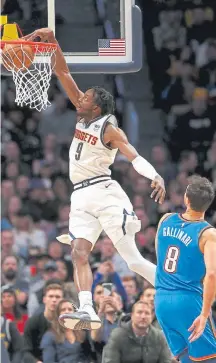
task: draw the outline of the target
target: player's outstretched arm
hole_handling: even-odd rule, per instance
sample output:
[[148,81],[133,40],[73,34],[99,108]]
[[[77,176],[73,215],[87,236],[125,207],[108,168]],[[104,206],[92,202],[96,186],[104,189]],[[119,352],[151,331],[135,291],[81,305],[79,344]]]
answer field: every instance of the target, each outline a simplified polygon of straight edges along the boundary
[[62,85],[69,98],[76,108],[79,104],[79,99],[83,96],[83,92],[79,90],[78,86],[71,75],[65,59],[62,51],[56,39],[52,30],[48,28],[39,29],[28,35],[22,38],[29,41],[33,41],[39,37],[43,42],[48,42],[57,44],[57,48],[55,60],[54,71]]
[[204,280],[204,284],[203,303],[202,314],[206,317],[208,317],[210,313],[212,304],[213,304],[216,294],[216,229],[211,228],[211,229],[206,230],[203,234],[202,238],[206,240],[205,244],[204,245],[204,256],[206,268],[206,275]]
[[112,148],[117,149],[131,162],[134,168],[137,172],[143,176],[152,180],[151,186],[153,190],[152,195],[151,193],[151,198],[154,198],[156,202],[163,203],[166,193],[165,188],[164,181],[160,175],[159,175],[154,168],[148,161],[138,154],[137,150],[130,144],[125,133],[121,129],[117,128],[110,124],[109,124],[105,131],[104,138],[104,142],[111,145]]
[[192,332],[189,338],[190,342],[197,340],[202,334],[205,328],[207,320],[211,313],[211,308],[216,296],[216,229],[211,228],[206,230],[201,237],[200,242],[200,250],[204,253],[204,257],[206,268],[206,274],[204,279],[203,300],[203,304],[201,313],[199,317],[195,319],[192,325],[188,330]]

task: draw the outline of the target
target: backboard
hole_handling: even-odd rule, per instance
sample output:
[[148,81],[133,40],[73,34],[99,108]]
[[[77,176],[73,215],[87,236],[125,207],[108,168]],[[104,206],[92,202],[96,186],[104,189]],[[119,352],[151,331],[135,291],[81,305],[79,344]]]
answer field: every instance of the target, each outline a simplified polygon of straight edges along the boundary
[[[25,35],[39,28],[48,27],[52,28],[64,53],[67,63],[72,73],[129,73],[138,71],[142,66],[142,18],[140,9],[135,4],[135,0],[27,0],[6,0],[2,10],[2,15],[7,15],[7,23],[17,22]],[[5,23],[5,17],[1,16],[2,23]],[[1,34],[5,37],[4,30]]]

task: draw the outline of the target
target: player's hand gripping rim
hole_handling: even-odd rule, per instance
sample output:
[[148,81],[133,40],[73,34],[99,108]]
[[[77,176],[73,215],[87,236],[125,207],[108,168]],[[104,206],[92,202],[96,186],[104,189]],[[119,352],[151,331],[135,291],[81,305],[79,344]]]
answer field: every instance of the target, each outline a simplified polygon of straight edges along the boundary
[[38,38],[40,38],[41,41],[46,42],[55,42],[55,38],[54,33],[50,28],[41,28],[21,38],[27,41],[33,41]]
[[151,188],[154,189],[152,193],[151,194],[151,198],[154,198],[155,202],[159,202],[159,204],[162,204],[164,201],[166,193],[164,181],[162,177],[158,175],[154,179],[151,184]]
[[188,339],[189,339],[190,344],[191,343],[198,339],[203,333],[205,329],[207,321],[207,318],[201,314],[196,318],[191,326],[188,330],[190,332],[192,332]]

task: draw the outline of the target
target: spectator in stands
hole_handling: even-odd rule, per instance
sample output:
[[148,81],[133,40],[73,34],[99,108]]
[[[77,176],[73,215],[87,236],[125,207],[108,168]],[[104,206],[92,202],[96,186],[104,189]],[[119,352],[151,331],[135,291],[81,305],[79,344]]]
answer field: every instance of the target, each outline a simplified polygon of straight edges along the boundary
[[23,334],[25,325],[28,318],[28,315],[22,311],[18,303],[15,291],[13,289],[9,288],[4,288],[6,289],[2,289],[1,299],[2,315],[7,319],[14,322],[20,334]]
[[28,249],[30,245],[31,246],[37,246],[44,250],[46,249],[47,245],[46,236],[44,232],[40,229],[37,228],[34,224],[33,220],[29,214],[28,210],[23,208],[17,212],[16,227],[14,231],[15,237],[15,244],[20,248],[24,248]]
[[3,225],[1,225],[1,256],[3,260],[6,256],[13,255],[13,254],[16,250],[14,242],[14,237],[12,229],[10,226],[9,224],[7,228],[9,228],[10,227],[10,229],[6,229],[5,230]]
[[40,347],[41,342],[42,338],[46,331],[50,328],[50,324],[54,317],[55,311],[58,304],[63,297],[63,289],[60,285],[56,284],[51,284],[45,288],[44,293],[43,301],[45,306],[45,310],[44,311],[29,318],[26,324],[24,334],[24,342],[23,359],[23,363],[42,363],[42,351]]
[[152,321],[152,325],[155,327],[160,329],[160,327],[158,323],[157,319],[155,315],[155,308],[154,304],[155,292],[156,292],[154,287],[150,286],[145,289],[144,290],[141,296],[140,295],[140,300],[145,302],[148,303],[152,310],[153,319]]
[[42,158],[41,142],[41,138],[38,132],[38,123],[35,119],[31,118],[26,119],[25,128],[25,133],[23,138],[21,148],[22,146],[22,158],[25,163],[30,165],[31,166],[33,160],[40,159]]
[[16,194],[9,199],[7,211],[7,217],[9,221],[14,224],[14,222],[16,222],[17,213],[19,212],[22,206],[22,203],[20,197],[19,198]]
[[48,247],[48,252],[47,252],[50,258],[54,260],[58,260],[63,258],[63,248],[61,243],[56,240],[53,240],[49,242]]
[[42,273],[43,275],[45,265],[50,261],[50,259],[46,252],[43,251],[40,247],[36,246],[29,246],[28,251],[28,257],[27,262],[30,270],[31,278],[31,290],[32,292],[37,291],[43,286],[42,279]]
[[171,363],[172,361],[171,355],[164,336],[161,331],[151,326],[152,318],[152,311],[150,305],[142,301],[138,301],[133,307],[131,318],[132,320],[113,330],[107,344],[104,349],[102,363],[126,363],[137,362],[160,363]]
[[[3,316],[1,316],[1,340],[3,343],[8,353],[10,359],[10,363],[20,363],[22,358],[23,339],[17,329],[15,324],[10,320],[7,319]],[[2,360],[3,363],[5,363],[4,359],[3,361],[3,356],[1,356]]]
[[198,159],[197,154],[193,151],[185,151],[181,153],[180,160],[178,167],[178,168],[180,172],[184,172],[188,175],[191,175],[196,173],[196,171],[198,164]]
[[68,200],[68,196],[69,192],[68,187],[64,179],[60,177],[58,177],[54,180],[53,185],[53,190],[55,194],[56,199],[60,202],[58,203],[66,203]]
[[69,278],[68,274],[69,276],[68,268],[66,262],[62,259],[58,259],[60,260],[56,260],[57,270],[57,277],[60,281],[65,282],[67,282]]
[[48,161],[53,159],[56,160],[59,156],[59,149],[57,141],[58,139],[56,135],[51,133],[50,133],[45,137],[43,139],[43,151],[44,159]]
[[155,244],[156,231],[156,227],[154,225],[150,225],[145,229],[144,234],[144,238],[145,244],[142,246],[141,251],[144,256],[149,260],[155,263],[156,263]]
[[14,255],[8,255],[3,259],[2,266],[2,284],[5,288],[5,286],[13,288],[16,292],[18,303],[25,309],[28,298],[29,289],[29,285],[26,281],[19,278],[18,273],[18,262],[19,264],[18,258]]
[[[67,109],[67,100],[63,94],[59,93],[54,96],[54,100],[52,106],[48,109],[42,112],[42,115],[39,127],[39,130],[41,137],[44,137],[51,133],[56,136],[59,143],[67,142],[69,136],[71,141],[71,135],[73,135],[76,122],[76,114],[74,111]],[[64,124],[64,127],[61,126]]]
[[95,287],[93,294],[93,300],[96,310],[100,309],[99,308],[100,301],[101,299],[104,295],[104,291],[102,283],[98,283]]
[[87,338],[87,333],[82,330],[78,330],[74,331],[70,329],[66,329],[61,326],[58,321],[59,315],[66,313],[73,313],[75,309],[72,301],[66,299],[62,299],[59,303],[56,309],[54,319],[52,320],[51,329],[45,333],[42,339],[41,343],[42,355],[42,359],[43,363],[50,363],[54,362],[63,363],[86,363],[90,362],[90,354],[91,350],[90,345]]
[[1,356],[2,362],[7,363],[11,363],[10,361],[8,352],[5,346],[2,337],[1,340]]
[[153,287],[147,287],[143,292],[140,298],[140,300],[145,302],[149,304],[154,311],[154,304],[155,292],[155,288]]
[[113,292],[111,296],[106,296],[102,295],[99,300],[98,315],[102,321],[102,325],[100,329],[92,331],[91,334],[92,339],[95,344],[95,350],[96,348],[98,362],[101,362],[101,358],[103,349],[107,343],[111,333],[117,327],[122,316],[124,315],[123,310],[123,306],[121,298],[117,293]]
[[1,187],[1,207],[2,215],[4,215],[5,217],[6,214],[8,203],[11,197],[15,195],[15,186],[13,181],[9,180],[2,180]]
[[31,316],[41,308],[43,307],[43,303],[44,289],[46,287],[50,280],[56,280],[61,284],[57,279],[58,279],[58,275],[57,271],[58,269],[57,265],[55,261],[50,260],[45,264],[41,275],[37,282],[35,284],[34,288],[31,288],[30,294],[28,302],[28,312],[29,316]]
[[5,168],[4,173],[6,178],[10,180],[16,180],[16,179],[20,173],[19,166],[16,162],[10,161],[12,162],[8,162],[5,166]]
[[107,281],[111,282],[115,286],[116,290],[121,296],[125,304],[127,297],[124,287],[118,274],[115,270],[113,264],[111,260],[107,260],[99,265],[97,271],[94,276],[94,279],[92,287],[92,292],[94,293],[95,286],[103,281]]
[[27,201],[27,197],[29,185],[29,179],[28,177],[24,175],[19,175],[16,181],[16,190],[18,194],[24,203],[25,202]]
[[175,178],[176,174],[176,169],[174,165],[169,161],[168,156],[168,152],[164,145],[157,145],[152,148],[151,157],[152,162],[155,168],[158,172],[164,179],[166,183]]
[[54,198],[53,193],[50,193],[50,189],[47,189],[45,184],[43,180],[39,178],[33,178],[29,186],[28,201],[27,206],[30,213],[30,214],[36,211],[39,213],[40,219],[42,219],[46,221],[56,221],[57,217],[57,204]]
[[133,304],[137,301],[138,296],[139,292],[137,281],[135,277],[131,276],[125,276],[123,277],[122,278],[122,282],[126,292],[127,296],[126,308],[126,312],[131,312]]
[[[193,99],[192,103],[191,110],[183,114],[176,117],[175,122],[169,136],[170,138],[171,153],[180,155],[181,151],[193,149],[197,152],[204,152],[210,144],[212,140],[216,124],[215,118],[208,108],[207,106],[208,96],[208,91],[203,88],[196,88],[193,95]],[[185,136],[181,140],[179,143],[179,136],[180,134]]]
[[[5,160],[3,164],[3,168],[8,164],[6,163],[12,162],[16,163],[19,167],[19,170],[21,174],[29,175],[30,171],[29,166],[26,164],[22,162],[21,156],[21,152],[19,147],[17,143],[13,141],[11,141],[5,144],[4,155]],[[23,135],[22,134],[20,141],[21,143],[22,141]]]

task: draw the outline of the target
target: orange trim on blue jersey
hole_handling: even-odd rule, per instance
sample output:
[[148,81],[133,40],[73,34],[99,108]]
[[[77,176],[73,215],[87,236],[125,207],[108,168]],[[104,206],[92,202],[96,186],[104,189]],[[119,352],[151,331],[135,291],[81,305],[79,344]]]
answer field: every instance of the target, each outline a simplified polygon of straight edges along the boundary
[[216,354],[212,354],[214,355],[205,356],[198,358],[196,358],[189,356],[190,359],[196,362],[196,361],[200,362],[198,361],[203,361],[209,359],[216,358]]
[[183,355],[187,352],[188,352],[188,348],[187,346],[184,350],[183,348],[183,351],[175,356],[173,357],[177,360]]

